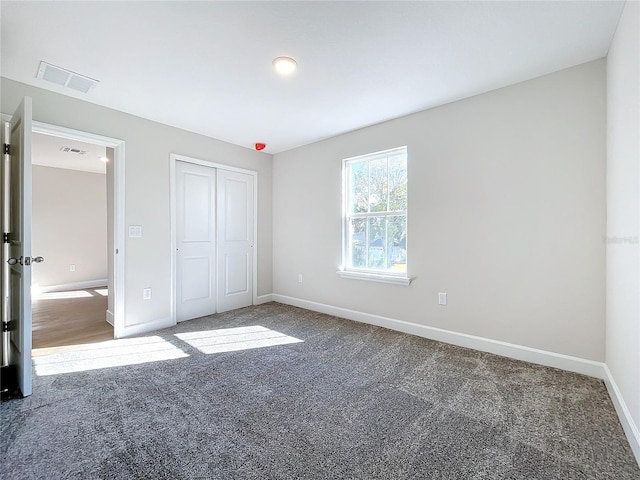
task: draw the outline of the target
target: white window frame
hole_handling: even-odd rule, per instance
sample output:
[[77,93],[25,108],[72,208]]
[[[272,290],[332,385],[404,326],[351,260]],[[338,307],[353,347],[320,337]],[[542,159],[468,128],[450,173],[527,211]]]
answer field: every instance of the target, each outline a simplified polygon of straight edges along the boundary
[[[406,286],[410,284],[412,279],[408,275],[408,254],[407,257],[407,270],[403,272],[379,271],[381,270],[352,267],[349,266],[350,259],[349,252],[350,240],[349,242],[350,223],[351,215],[349,210],[350,196],[349,187],[350,189],[349,168],[349,164],[360,162],[364,160],[370,161],[391,156],[395,153],[400,152],[407,154],[408,160],[408,150],[407,145],[386,150],[344,159],[342,163],[342,257],[342,264],[337,272],[340,277],[347,278],[372,281]],[[358,217],[365,218],[372,216],[393,216],[395,212],[390,212],[369,212],[365,214],[357,214]],[[408,228],[408,207],[403,213],[405,216]],[[408,237],[407,239],[407,253],[408,251]]]

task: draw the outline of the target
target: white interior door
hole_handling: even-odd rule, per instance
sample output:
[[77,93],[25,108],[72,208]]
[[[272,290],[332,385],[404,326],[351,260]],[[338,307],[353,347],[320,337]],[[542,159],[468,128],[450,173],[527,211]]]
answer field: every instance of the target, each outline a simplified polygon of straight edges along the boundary
[[217,258],[218,282],[218,311],[222,312],[251,305],[253,301],[254,197],[254,177],[248,174],[220,169],[218,173],[217,182],[217,213],[218,217],[217,226],[218,251]]
[[178,322],[216,313],[215,264],[216,230],[215,226],[216,176],[216,169],[195,164],[177,161],[175,170],[176,196],[176,318]]
[[32,339],[31,294],[31,184],[31,168],[32,100],[25,96],[10,122],[5,125],[4,143],[10,145],[9,157],[5,163],[8,167],[9,187],[8,224],[9,240],[7,258],[2,258],[9,264],[8,277],[8,298],[2,298],[8,305],[8,317],[11,327],[9,347],[9,360],[11,365],[16,365],[18,378],[17,382],[23,396],[32,395],[32,370],[31,357]]

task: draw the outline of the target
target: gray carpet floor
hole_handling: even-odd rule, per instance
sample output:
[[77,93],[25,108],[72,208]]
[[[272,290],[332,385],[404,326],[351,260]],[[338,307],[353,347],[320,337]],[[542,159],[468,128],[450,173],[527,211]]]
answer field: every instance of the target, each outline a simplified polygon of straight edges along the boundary
[[1,403],[0,479],[49,479],[399,479],[640,479],[640,472],[601,380],[495,356],[283,305],[272,303],[194,320],[141,338],[115,341],[36,359],[33,396]]

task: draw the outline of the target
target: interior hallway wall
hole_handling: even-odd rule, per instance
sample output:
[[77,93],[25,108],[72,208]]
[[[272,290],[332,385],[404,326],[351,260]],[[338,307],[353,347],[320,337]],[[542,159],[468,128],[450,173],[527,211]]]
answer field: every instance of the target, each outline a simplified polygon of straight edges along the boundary
[[[33,165],[32,176],[32,256],[44,256],[45,262],[36,265],[32,270],[32,283],[38,283],[41,287],[63,285],[107,279],[107,217],[106,178],[104,174],[92,173]],[[75,271],[70,271],[71,264],[75,265]]]

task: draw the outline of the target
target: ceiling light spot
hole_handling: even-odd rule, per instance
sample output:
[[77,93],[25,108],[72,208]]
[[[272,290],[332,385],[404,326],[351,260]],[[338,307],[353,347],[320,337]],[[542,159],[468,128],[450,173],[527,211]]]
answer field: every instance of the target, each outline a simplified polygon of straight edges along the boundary
[[291,57],[282,56],[274,59],[273,61],[273,65],[275,69],[279,74],[284,75],[289,75],[293,73],[297,68],[297,62]]

